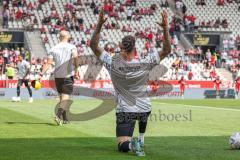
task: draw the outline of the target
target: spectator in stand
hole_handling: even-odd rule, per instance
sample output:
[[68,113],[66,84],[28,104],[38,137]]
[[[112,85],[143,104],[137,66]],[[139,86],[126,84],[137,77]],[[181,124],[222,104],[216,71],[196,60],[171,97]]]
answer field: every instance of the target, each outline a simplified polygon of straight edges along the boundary
[[211,52],[209,48],[206,53],[206,58],[209,62],[210,61],[212,53]]
[[213,68],[213,69],[210,73],[210,77],[211,79],[215,79],[217,76],[216,70]]
[[240,36],[239,34],[236,38],[236,44],[237,50],[240,50]]
[[228,39],[224,39],[223,42],[223,47],[225,51],[228,51],[229,47],[229,43]]
[[157,33],[156,37],[155,41],[156,39],[156,47],[159,48],[161,47],[162,39],[162,35],[158,33]]
[[233,36],[231,36],[229,40],[228,46],[229,50],[233,50],[235,47],[235,41]]
[[40,29],[40,33],[43,34],[47,33],[46,32],[46,30],[44,26],[43,25]]
[[95,0],[92,0],[91,5],[90,3],[90,8],[93,9],[97,6],[96,5],[94,1]]
[[221,67],[224,67],[225,69],[226,65],[226,62],[228,54],[226,50],[222,52],[221,55]]
[[152,42],[154,37],[153,34],[153,33],[154,32],[150,31],[147,37],[150,42]]
[[213,53],[210,58],[210,65],[215,67],[216,59],[215,55],[213,54],[215,53]]
[[2,54],[0,54],[0,69],[1,71],[4,67],[4,59]]
[[7,65],[6,66],[6,74],[7,78],[11,80],[12,79],[14,78],[15,73],[14,68],[14,64],[12,63]]
[[174,35],[173,38],[173,43],[175,50],[177,48],[178,44],[178,39],[176,35]]
[[131,2],[133,6],[136,6],[137,4],[137,0],[132,0],[132,2]]
[[206,5],[205,0],[197,0],[196,5]]
[[183,4],[182,0],[177,0],[176,3],[176,9],[177,11],[182,13],[182,8],[184,4]]
[[167,7],[165,8],[169,7],[169,4],[167,0],[163,1],[162,2],[161,0],[160,5],[162,8]]
[[127,20],[131,20],[132,18],[133,11],[132,8],[129,8],[127,12]]
[[227,19],[224,19],[222,22],[222,27],[224,28],[228,28],[228,23]]
[[219,17],[215,22],[214,26],[215,28],[219,28],[221,24],[221,21]]
[[49,40],[46,34],[44,38],[43,37],[43,42],[44,44],[49,43]]
[[188,73],[188,80],[192,80],[193,78],[193,74],[191,68],[190,71]]
[[[174,29],[174,34],[178,37],[176,38],[180,39],[181,31],[181,24],[180,23],[176,23]],[[173,38],[173,37],[172,36],[172,38]]]
[[3,9],[3,14],[2,12],[3,18],[3,28],[8,28],[8,23],[10,16],[9,10],[7,6],[6,8]]
[[22,12],[19,8],[15,14],[16,20],[21,20],[22,18]]
[[150,44],[147,40],[144,45],[145,45],[145,48],[148,52],[150,48]]
[[225,0],[218,0],[217,5],[222,6],[226,5],[225,4]]

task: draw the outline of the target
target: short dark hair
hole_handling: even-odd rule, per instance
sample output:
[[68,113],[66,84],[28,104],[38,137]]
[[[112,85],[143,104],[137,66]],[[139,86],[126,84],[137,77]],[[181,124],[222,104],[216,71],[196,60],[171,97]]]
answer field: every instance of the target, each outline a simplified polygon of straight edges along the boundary
[[130,35],[126,36],[122,39],[122,48],[125,52],[130,53],[128,52],[132,52],[132,51],[135,47],[135,42],[136,40],[134,39],[136,38]]

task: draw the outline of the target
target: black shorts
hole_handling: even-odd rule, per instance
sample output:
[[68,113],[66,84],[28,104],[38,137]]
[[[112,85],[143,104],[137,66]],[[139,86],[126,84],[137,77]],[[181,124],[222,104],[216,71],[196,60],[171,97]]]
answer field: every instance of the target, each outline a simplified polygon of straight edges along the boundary
[[17,85],[19,87],[21,87],[24,82],[25,87],[28,87],[29,85],[29,80],[27,79],[19,79]]
[[138,120],[140,122],[147,122],[148,120],[148,118],[151,112],[140,113],[130,112],[123,112],[121,113],[116,113],[116,136],[118,137],[125,136],[132,137],[133,135],[134,130],[136,121]]
[[59,94],[68,94],[68,95],[72,94],[73,90],[74,78],[72,77],[68,77],[70,78],[55,78],[55,80],[56,88]]

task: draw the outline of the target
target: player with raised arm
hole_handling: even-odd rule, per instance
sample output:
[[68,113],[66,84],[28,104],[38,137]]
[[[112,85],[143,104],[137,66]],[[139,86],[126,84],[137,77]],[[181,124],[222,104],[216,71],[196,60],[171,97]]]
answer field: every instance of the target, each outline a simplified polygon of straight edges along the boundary
[[[93,34],[91,39],[90,46],[95,55],[101,60],[110,74],[113,85],[116,93],[115,95],[117,104],[116,113],[116,132],[118,147],[119,152],[127,152],[131,150],[138,156],[144,156],[145,154],[142,147],[140,142],[144,143],[144,134],[146,130],[147,125],[148,117],[151,112],[151,104],[150,100],[147,96],[147,83],[149,78],[149,74],[153,67],[159,64],[161,60],[168,56],[171,51],[171,47],[168,29],[168,16],[166,10],[161,13],[162,22],[157,23],[162,27],[164,35],[163,46],[163,50],[159,53],[151,47],[148,54],[144,59],[140,58],[136,59],[135,56],[136,51],[135,44],[135,37],[130,35],[123,38],[120,48],[121,48],[121,52],[111,57],[110,54],[103,50],[99,45],[100,33],[103,25],[108,19],[104,16],[104,12],[102,9],[100,12],[97,26]],[[132,138],[136,121],[138,121],[139,125],[139,140]]]
[[32,91],[29,84],[29,79],[30,67],[30,63],[24,59],[23,58],[20,54],[18,57],[17,69],[18,71],[18,75],[17,92],[17,97],[14,97],[13,100],[14,102],[18,102],[21,101],[20,94],[20,87],[24,84],[27,89],[28,89],[29,95],[29,102],[32,103],[33,101],[32,95]]
[[56,120],[57,125],[62,125],[64,122],[65,124],[69,122],[67,117],[66,110],[71,105],[70,96],[72,94],[73,90],[74,77],[77,78],[78,72],[78,59],[77,48],[73,45],[69,43],[70,37],[71,39],[69,32],[64,30],[60,32],[60,43],[53,47],[50,51],[48,55],[47,65],[43,68],[42,74],[44,74],[54,63],[54,73],[55,83],[57,90],[59,94],[59,100],[57,113],[55,117],[55,122]]

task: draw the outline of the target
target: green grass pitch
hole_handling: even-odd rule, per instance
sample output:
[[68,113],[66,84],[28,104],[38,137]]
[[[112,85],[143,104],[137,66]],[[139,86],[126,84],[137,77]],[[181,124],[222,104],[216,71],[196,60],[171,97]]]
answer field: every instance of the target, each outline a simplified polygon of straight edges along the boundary
[[[26,102],[15,103],[1,100],[0,103],[0,160],[96,160],[129,160],[136,159],[159,160],[234,160],[240,159],[240,150],[230,150],[228,142],[229,137],[233,132],[240,131],[240,100],[155,100],[152,102],[153,106],[153,114],[152,118],[149,122],[145,140],[146,148],[145,147],[146,157],[141,158],[137,157],[130,153],[128,154],[118,153],[115,136],[115,112],[113,111],[99,118],[93,120],[81,122],[72,122],[71,124],[60,127],[56,126],[53,122],[53,112],[56,102],[55,100],[40,100],[30,104]],[[102,101],[96,100],[76,100],[72,107],[72,113],[84,112],[96,107]],[[166,115],[186,115],[188,119],[175,120],[169,119],[160,119],[159,112]],[[134,133],[137,137],[137,126]]]

